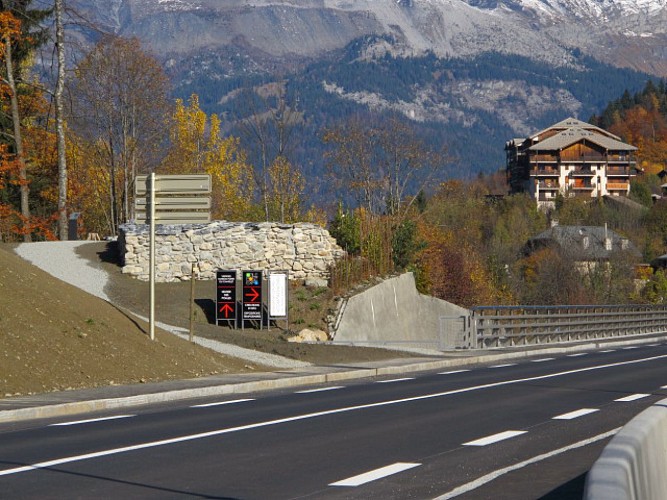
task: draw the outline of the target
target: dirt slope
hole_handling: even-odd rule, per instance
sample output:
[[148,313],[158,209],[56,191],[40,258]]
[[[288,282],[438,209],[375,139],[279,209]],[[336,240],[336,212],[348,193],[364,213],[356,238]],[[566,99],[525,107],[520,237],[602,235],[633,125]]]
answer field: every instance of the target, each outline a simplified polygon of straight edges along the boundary
[[103,385],[136,383],[181,378],[188,378],[218,373],[248,371],[247,362],[222,356],[163,332],[157,331],[158,342],[151,341],[146,334],[147,326],[130,318],[110,304],[56,279],[18,257],[7,247],[0,246],[0,397]]

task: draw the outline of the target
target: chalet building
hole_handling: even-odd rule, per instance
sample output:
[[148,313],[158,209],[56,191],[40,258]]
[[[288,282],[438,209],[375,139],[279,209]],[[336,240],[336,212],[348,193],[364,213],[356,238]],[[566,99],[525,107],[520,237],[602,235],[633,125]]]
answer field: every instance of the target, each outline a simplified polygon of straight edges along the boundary
[[620,138],[600,128],[573,118],[568,118],[527,138],[514,139],[506,143],[507,167],[507,175],[510,193],[527,192],[537,201],[539,207],[545,209],[554,208],[556,196],[560,194],[567,197],[580,196],[590,197],[613,196],[628,196],[630,189],[630,179],[637,174],[635,155],[637,148],[622,142]]
[[632,242],[604,226],[560,226],[556,225],[532,238],[526,243],[523,249],[523,255],[527,256],[546,248],[552,249],[572,261],[581,274],[587,274],[601,264],[610,262],[615,255],[638,262],[641,258],[641,254]]

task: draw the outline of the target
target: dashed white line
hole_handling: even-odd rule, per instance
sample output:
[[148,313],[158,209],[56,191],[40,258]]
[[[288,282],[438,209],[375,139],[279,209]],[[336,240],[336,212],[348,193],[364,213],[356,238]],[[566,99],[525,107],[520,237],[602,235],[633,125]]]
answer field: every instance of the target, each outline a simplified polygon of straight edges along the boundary
[[639,393],[616,399],[613,401],[620,402],[630,402],[634,401],[650,396],[650,394],[647,394]]
[[435,500],[448,500],[474,490],[506,474],[563,453],[575,449],[609,438],[619,431],[620,427],[610,431],[556,450],[545,453],[507,467],[492,472],[463,485],[462,485],[439,497]]
[[299,391],[295,391],[295,394],[304,394],[317,393],[322,392],[331,391],[343,388],[345,386],[333,386],[329,387],[320,388],[305,390]]
[[585,352],[584,352],[582,353],[580,353],[568,354],[567,357],[576,357],[585,356],[589,354]]
[[400,382],[405,381],[414,380],[414,377],[405,377],[403,378],[398,378],[394,379],[384,380],[377,381],[377,383],[389,383]]
[[208,403],[204,404],[200,404],[191,406],[191,408],[204,408],[217,406],[235,404],[245,402],[254,401],[254,399],[238,399],[234,400],[224,401]]
[[598,409],[588,408],[584,408],[577,410],[573,411],[553,417],[553,419],[558,420],[570,420],[593,413],[599,411]]
[[501,364],[489,366],[489,368],[495,369],[496,368],[501,368],[514,366],[518,363],[507,363],[505,364]]
[[463,446],[486,446],[492,444],[521,435],[526,433],[527,431],[508,430],[503,432],[498,433],[475,440],[464,443],[463,442]]
[[663,389],[667,389],[667,385],[664,385],[659,388]]
[[50,424],[49,426],[69,426],[83,424],[100,422],[134,417],[136,415],[116,415],[118,416],[113,416],[82,420],[65,422],[57,423]]
[[461,373],[468,372],[471,370],[469,369],[461,369],[459,370],[454,370],[445,372],[441,372],[437,374],[439,375],[448,375]]
[[625,346],[627,347],[622,347],[623,350],[627,350],[636,349],[639,347],[637,346]]
[[597,351],[600,353],[607,353],[614,352],[617,350],[615,349],[609,349],[605,350]]
[[329,486],[340,486],[355,487],[392,475],[420,466],[420,463],[404,463],[400,462],[377,469],[329,484]]
[[551,361],[555,359],[556,358],[542,358],[538,359],[534,359],[530,360],[532,362],[537,363]]
[[662,345],[658,343],[652,343],[654,344],[649,344],[646,346],[651,347],[656,347]]

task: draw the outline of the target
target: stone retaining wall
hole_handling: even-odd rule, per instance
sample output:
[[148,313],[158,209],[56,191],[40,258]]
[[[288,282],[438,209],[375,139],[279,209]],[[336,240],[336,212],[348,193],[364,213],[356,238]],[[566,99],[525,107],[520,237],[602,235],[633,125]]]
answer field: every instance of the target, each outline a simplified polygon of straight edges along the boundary
[[[317,225],[304,223],[293,224],[263,223],[233,223],[218,221],[204,225],[165,225],[156,227],[156,282],[169,282],[190,279],[192,264],[199,279],[213,279],[217,269],[238,270],[288,270],[291,279],[324,280],[328,278],[328,267],[345,253],[326,230]],[[120,227],[118,244],[123,262],[122,272],[145,281],[149,280],[149,226],[127,224]]]

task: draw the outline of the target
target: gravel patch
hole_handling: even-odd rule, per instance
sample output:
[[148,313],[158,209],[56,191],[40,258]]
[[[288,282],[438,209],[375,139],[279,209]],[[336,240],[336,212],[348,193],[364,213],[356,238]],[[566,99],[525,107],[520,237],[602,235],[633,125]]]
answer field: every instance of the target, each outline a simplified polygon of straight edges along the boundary
[[92,243],[83,241],[56,241],[54,242],[44,242],[24,243],[17,246],[14,250],[18,255],[32,264],[59,279],[102,299],[109,301],[108,296],[103,292],[108,280],[108,274],[104,271],[91,266],[87,261],[76,254],[76,247]]

